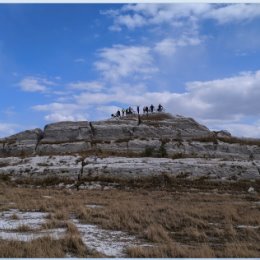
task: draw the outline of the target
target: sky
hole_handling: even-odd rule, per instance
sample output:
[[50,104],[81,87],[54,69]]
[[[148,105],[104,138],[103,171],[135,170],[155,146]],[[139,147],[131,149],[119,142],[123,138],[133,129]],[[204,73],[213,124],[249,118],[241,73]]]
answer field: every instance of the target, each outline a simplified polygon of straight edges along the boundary
[[60,121],[104,120],[121,108],[162,104],[169,113],[192,117],[212,130],[227,130],[236,136],[253,137],[260,137],[260,4],[176,4],[0,4],[0,138],[28,129],[42,128],[47,124]]

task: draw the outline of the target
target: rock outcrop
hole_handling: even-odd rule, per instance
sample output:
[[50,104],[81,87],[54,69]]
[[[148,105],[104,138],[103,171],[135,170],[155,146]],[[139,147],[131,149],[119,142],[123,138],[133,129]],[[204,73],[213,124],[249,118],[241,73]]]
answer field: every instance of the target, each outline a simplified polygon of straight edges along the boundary
[[[226,131],[212,132],[206,127],[197,123],[194,119],[162,113],[157,113],[147,116],[142,116],[140,124],[136,115],[95,122],[62,122],[46,125],[43,131],[39,129],[25,131],[0,140],[0,174],[11,175],[22,177],[33,177],[38,178],[43,176],[56,175],[75,178],[79,173],[83,176],[96,175],[121,176],[134,177],[165,173],[176,176],[183,174],[189,178],[205,176],[214,179],[259,179],[260,140],[254,139],[242,139],[236,138]],[[87,161],[94,155],[99,158],[95,163]]]

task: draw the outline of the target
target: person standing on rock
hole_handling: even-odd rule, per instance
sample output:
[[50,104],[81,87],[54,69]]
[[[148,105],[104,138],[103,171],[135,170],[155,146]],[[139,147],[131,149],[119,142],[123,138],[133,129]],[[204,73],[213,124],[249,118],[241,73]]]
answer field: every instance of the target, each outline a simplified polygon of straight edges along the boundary
[[122,116],[124,116],[125,110],[126,109],[122,108]]
[[139,106],[137,106],[137,112],[139,116]]
[[152,105],[151,103],[150,110],[152,114],[154,110],[154,108],[153,103]]
[[149,111],[148,106],[146,106],[145,109],[146,114],[148,117],[148,113]]
[[163,106],[160,104],[159,103],[157,111],[160,112],[163,110]]

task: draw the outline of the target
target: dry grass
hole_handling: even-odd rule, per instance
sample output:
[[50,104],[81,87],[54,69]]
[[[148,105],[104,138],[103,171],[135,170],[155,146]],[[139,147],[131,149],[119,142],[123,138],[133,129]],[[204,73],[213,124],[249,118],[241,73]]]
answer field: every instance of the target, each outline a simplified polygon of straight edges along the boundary
[[153,224],[149,226],[145,232],[145,235],[147,239],[153,242],[169,242],[170,240],[170,238],[167,231],[164,229],[162,225],[157,224]]
[[181,245],[177,243],[172,242],[162,245],[151,248],[149,247],[135,247],[129,248],[128,247],[127,252],[130,257],[157,258],[170,258],[191,257],[198,258],[196,257],[201,257],[210,258],[215,257],[214,249],[213,251],[208,245],[204,245],[204,244],[194,247],[187,246]]
[[43,237],[45,238],[40,238],[32,241],[29,243],[17,241],[4,241],[2,240],[0,244],[0,257],[17,258],[21,258],[50,257],[65,257],[65,254],[63,246],[61,242],[56,240],[54,240],[48,237]]
[[92,251],[87,248],[82,241],[81,237],[78,235],[74,235],[68,234],[63,238],[59,240],[55,240],[49,237],[45,237],[33,240],[31,242],[11,241],[6,241],[2,240],[0,244],[0,258],[6,257],[10,258],[54,258],[52,257],[59,258],[63,258],[67,256],[86,257],[98,257],[102,256],[102,255]]
[[10,217],[10,219],[14,220],[18,220],[20,218],[16,215],[18,214],[12,214]]
[[[134,189],[126,190],[106,190],[100,191],[40,189],[12,187],[2,183],[0,185],[0,211],[14,206],[10,202],[15,203],[17,209],[24,211],[39,210],[50,213],[44,228],[64,227],[69,231],[64,240],[53,241],[57,246],[57,251],[49,251],[45,254],[43,249],[49,241],[44,239],[28,243],[2,241],[0,248],[0,257],[62,257],[69,252],[80,257],[97,254],[86,249],[81,240],[79,231],[69,220],[73,215],[83,223],[96,224],[106,229],[122,230],[154,243],[153,247],[136,247],[130,248],[126,251],[130,257],[247,257],[260,257],[259,243],[260,239],[259,229],[245,228],[238,228],[239,225],[259,226],[260,222],[259,214],[260,206],[256,202],[260,201],[260,195],[247,193],[248,183],[232,184],[216,184],[212,186],[197,182],[187,182],[183,180],[178,180],[170,186],[170,180],[161,181],[162,185],[153,190],[151,182],[146,189],[140,187],[138,182],[133,185]],[[101,208],[87,208],[86,204],[106,205]],[[35,242],[39,243],[41,255],[34,252]],[[15,252],[11,253],[7,248],[12,244],[16,246]],[[7,249],[2,251],[3,246]]]
[[31,229],[30,226],[23,224],[19,226],[15,229],[15,231],[20,232],[29,232],[33,230]]

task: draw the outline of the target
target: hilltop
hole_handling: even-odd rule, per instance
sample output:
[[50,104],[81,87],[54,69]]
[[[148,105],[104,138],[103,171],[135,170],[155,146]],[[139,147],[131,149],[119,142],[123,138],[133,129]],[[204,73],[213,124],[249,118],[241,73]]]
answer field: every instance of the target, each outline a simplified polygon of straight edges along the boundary
[[176,177],[180,176],[191,179],[204,177],[217,180],[260,179],[260,139],[245,139],[233,137],[230,133],[223,131],[215,132],[200,124],[193,119],[181,116],[176,116],[166,113],[155,113],[141,116],[141,121],[134,115],[93,122],[84,121],[78,122],[60,122],[46,125],[43,130],[37,129],[29,130],[1,139],[0,160],[0,173],[17,178],[31,177],[35,178],[52,177],[64,177],[74,180],[86,176],[126,178],[130,179],[165,174]]

